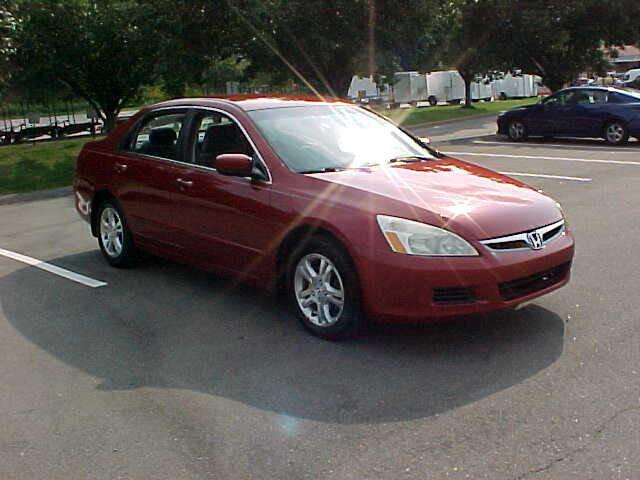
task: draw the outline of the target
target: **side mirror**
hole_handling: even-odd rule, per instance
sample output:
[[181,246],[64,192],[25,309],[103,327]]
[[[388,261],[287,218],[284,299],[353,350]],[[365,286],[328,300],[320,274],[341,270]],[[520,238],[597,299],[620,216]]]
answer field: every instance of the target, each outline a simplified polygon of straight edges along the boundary
[[243,177],[251,177],[252,175],[253,160],[250,156],[243,154],[223,154],[216,157],[214,165],[217,171],[223,175]]
[[420,137],[418,137],[418,139],[422,144],[426,146],[430,146],[431,145],[431,141],[430,137],[422,136]]

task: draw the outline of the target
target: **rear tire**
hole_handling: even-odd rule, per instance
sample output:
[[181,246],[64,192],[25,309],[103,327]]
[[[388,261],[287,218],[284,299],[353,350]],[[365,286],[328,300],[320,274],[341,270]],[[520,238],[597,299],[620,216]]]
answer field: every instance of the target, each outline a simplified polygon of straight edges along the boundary
[[289,258],[287,270],[287,293],[293,307],[302,325],[314,335],[327,340],[341,340],[356,337],[361,331],[364,323],[360,309],[360,291],[358,278],[350,258],[341,246],[326,237],[314,237],[295,248]]
[[626,125],[623,122],[615,121],[607,124],[604,129],[604,137],[607,143],[614,146],[617,146],[626,144],[629,138],[629,131]]
[[98,236],[98,242],[101,250],[105,258],[110,265],[117,268],[123,268],[131,266],[135,259],[136,252],[131,233],[128,227],[123,213],[115,200],[109,199],[100,204],[96,219],[96,229]]
[[428,98],[428,102],[430,106],[436,106],[438,103],[437,98],[435,96],[431,96]]

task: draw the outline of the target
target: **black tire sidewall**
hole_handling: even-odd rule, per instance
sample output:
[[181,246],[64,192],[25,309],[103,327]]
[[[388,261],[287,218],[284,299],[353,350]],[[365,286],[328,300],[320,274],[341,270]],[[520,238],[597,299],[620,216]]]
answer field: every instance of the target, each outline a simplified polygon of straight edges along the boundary
[[[332,240],[324,237],[314,237],[294,249],[288,260],[286,283],[287,297],[299,320],[306,329],[318,337],[329,340],[341,340],[355,337],[362,331],[363,323],[360,306],[360,291],[359,280],[351,259],[342,247]],[[312,253],[320,254],[330,259],[338,271],[343,283],[345,302],[341,316],[336,324],[326,327],[319,327],[308,320],[299,307],[295,294],[294,277],[296,266],[301,258]]]
[[[110,265],[119,268],[125,268],[132,265],[135,255],[135,249],[125,216],[118,204],[113,198],[100,203],[95,221],[97,222],[96,228],[98,236],[98,241],[100,249],[105,258]],[[123,248],[121,253],[119,256],[115,257],[110,256],[106,251],[102,241],[100,229],[100,221],[103,210],[108,207],[110,207],[117,211],[123,226]]]

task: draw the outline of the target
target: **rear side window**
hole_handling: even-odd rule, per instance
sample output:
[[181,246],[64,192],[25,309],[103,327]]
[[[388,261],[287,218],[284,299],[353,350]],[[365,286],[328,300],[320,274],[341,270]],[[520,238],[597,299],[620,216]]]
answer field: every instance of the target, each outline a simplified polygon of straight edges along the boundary
[[608,103],[618,104],[631,103],[640,101],[640,99],[634,99],[633,97],[622,94],[615,92],[610,92],[608,98]]
[[158,115],[151,118],[146,121],[137,132],[131,142],[129,150],[133,152],[152,156],[174,160],[178,160],[178,142],[186,117],[186,113],[171,113]]

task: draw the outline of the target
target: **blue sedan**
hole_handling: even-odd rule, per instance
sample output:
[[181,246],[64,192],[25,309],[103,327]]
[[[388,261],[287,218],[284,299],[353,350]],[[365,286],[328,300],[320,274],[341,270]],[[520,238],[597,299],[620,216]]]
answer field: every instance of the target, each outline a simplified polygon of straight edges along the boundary
[[498,133],[506,135],[513,141],[524,141],[528,136],[559,137],[604,138],[610,145],[624,145],[630,137],[640,138],[640,91],[616,88],[598,87],[574,87],[561,90],[537,104],[523,107],[501,113],[498,118]]

